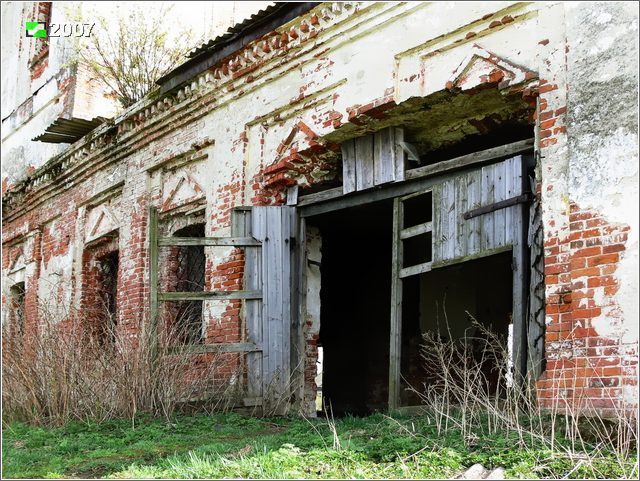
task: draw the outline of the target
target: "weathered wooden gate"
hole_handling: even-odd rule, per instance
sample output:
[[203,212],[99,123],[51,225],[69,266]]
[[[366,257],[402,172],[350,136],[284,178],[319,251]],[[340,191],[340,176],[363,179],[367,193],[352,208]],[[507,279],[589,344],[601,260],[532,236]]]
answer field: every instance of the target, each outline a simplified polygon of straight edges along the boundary
[[[400,379],[402,316],[402,280],[408,277],[421,274],[437,268],[507,251],[512,251],[513,285],[513,357],[515,370],[520,376],[526,369],[526,335],[524,331],[527,314],[527,231],[525,227],[525,204],[528,199],[526,186],[528,181],[523,156],[517,156],[503,161],[448,177],[426,189],[394,198],[394,208],[390,342],[389,408],[399,407],[400,391]],[[423,262],[413,265],[406,265],[404,257],[404,243],[418,236],[425,236]],[[406,225],[405,206],[409,201],[429,214],[419,224]]]
[[[290,332],[293,314],[291,294],[293,248],[297,229],[295,207],[264,206],[260,207],[240,207],[232,212],[231,237],[159,237],[158,232],[158,214],[156,208],[150,208],[149,238],[150,246],[150,265],[149,269],[151,325],[152,333],[157,331],[159,302],[190,300],[244,300],[246,328],[241,343],[218,343],[187,346],[181,351],[187,354],[208,352],[225,353],[234,352],[246,354],[247,379],[245,405],[261,405],[264,413],[282,414],[288,407],[290,384]],[[159,261],[159,248],[171,246],[222,246],[244,248],[245,255],[244,289],[231,291],[161,292],[158,285]]]

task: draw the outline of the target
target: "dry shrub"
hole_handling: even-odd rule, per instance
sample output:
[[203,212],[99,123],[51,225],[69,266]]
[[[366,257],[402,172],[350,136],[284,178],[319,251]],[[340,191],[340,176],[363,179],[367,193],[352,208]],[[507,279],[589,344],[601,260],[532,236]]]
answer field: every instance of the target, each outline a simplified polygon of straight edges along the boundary
[[[243,377],[243,372],[221,374],[225,360],[221,354],[188,354],[182,341],[186,336],[175,329],[160,329],[156,337],[144,329],[133,337],[117,331],[116,326],[103,323],[99,331],[87,327],[87,319],[65,314],[64,322],[57,322],[41,305],[38,332],[34,335],[22,337],[3,324],[3,387],[2,391],[3,421],[21,420],[37,424],[62,424],[72,419],[98,421],[124,417],[134,420],[139,413],[169,417],[177,411],[197,404],[199,410],[224,410],[234,405],[239,396]],[[236,363],[235,369],[240,371],[242,363]]]
[[469,445],[474,444],[479,435],[516,434],[520,448],[527,449],[534,446],[543,446],[577,464],[576,468],[582,465],[593,466],[597,459],[614,453],[621,470],[631,477],[638,476],[637,465],[630,461],[637,456],[637,418],[634,411],[620,409],[613,418],[602,418],[586,398],[560,401],[551,409],[542,409],[536,399],[535,384],[528,375],[527,379],[517,378],[512,369],[507,340],[493,332],[468,314],[477,336],[454,339],[431,332],[424,333],[421,353],[430,381],[419,389],[409,388],[420,396],[426,414],[433,417],[439,434],[444,434],[450,429],[460,430]]

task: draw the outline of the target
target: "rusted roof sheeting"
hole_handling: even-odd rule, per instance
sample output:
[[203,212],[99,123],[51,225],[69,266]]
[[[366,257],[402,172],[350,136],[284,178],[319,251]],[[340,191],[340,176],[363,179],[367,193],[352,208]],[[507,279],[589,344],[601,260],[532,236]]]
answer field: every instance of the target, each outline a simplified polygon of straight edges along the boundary
[[274,5],[271,5],[232,27],[225,34],[214,39],[193,50],[189,55],[190,59],[155,82],[160,85],[160,94],[168,92],[202,72],[214,66],[220,60],[230,55],[248,44],[317,6],[320,2],[278,2]]
[[62,118],[57,119],[46,129],[45,133],[31,140],[38,141],[49,143],[74,143],[88,133],[107,120],[102,117],[97,117],[91,120],[87,120],[75,118],[68,119]]

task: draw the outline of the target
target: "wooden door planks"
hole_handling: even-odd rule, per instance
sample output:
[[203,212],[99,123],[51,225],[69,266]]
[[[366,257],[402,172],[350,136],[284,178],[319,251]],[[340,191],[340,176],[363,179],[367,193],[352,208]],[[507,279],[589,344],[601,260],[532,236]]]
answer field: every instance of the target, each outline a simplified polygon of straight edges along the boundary
[[404,153],[400,145],[404,137],[402,128],[390,127],[376,132],[343,142],[342,146],[343,172],[343,187],[342,192],[345,194],[369,189],[376,186],[404,179]]

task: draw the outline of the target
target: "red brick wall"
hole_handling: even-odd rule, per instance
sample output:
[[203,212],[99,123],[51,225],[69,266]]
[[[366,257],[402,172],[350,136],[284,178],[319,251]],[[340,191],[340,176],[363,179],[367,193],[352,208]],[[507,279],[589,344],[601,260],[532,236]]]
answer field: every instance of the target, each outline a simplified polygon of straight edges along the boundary
[[[128,199],[124,197],[122,203],[129,206],[123,214],[127,220],[125,232],[122,225],[120,232],[125,238],[120,247],[120,271],[118,304],[119,334],[135,339],[148,316],[149,306],[148,263],[148,207],[146,195],[132,192]],[[123,195],[127,194],[126,189]]]
[[[621,410],[635,407],[626,405],[622,395],[623,386],[635,386],[637,381],[637,347],[625,344],[623,337],[599,334],[593,323],[594,319],[602,318],[611,330],[615,330],[623,320],[615,298],[619,283],[615,273],[627,239],[628,227],[609,223],[595,212],[580,209],[575,203],[571,203],[569,218],[569,235],[561,239],[554,237],[545,240],[545,282],[547,286],[547,325],[545,341],[547,363],[546,370],[538,384],[540,397],[545,407],[563,407],[565,402],[575,409],[595,408],[611,416]],[[625,354],[636,352],[629,359]]]

